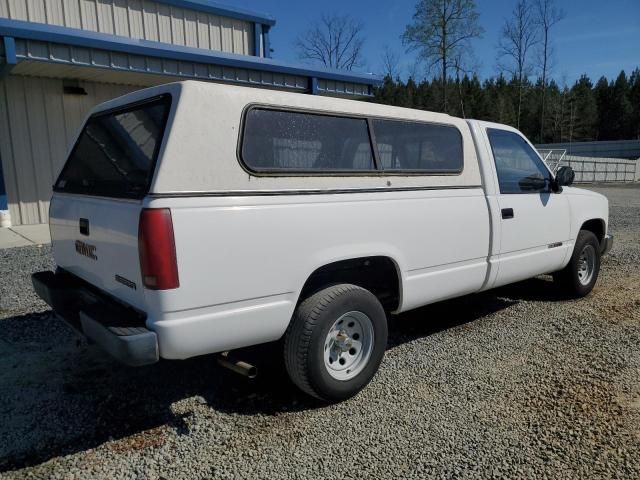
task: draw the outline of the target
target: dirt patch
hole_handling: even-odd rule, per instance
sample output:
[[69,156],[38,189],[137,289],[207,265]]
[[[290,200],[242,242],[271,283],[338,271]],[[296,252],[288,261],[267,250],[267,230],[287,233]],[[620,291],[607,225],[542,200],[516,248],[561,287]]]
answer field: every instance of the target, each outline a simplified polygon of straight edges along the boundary
[[108,445],[109,450],[118,453],[123,453],[138,450],[143,450],[160,447],[166,443],[167,435],[166,427],[162,426],[126,437],[120,440],[114,442]]
[[640,325],[640,272],[623,274],[612,272],[599,279],[598,283],[592,294],[580,303],[581,308],[588,309],[602,320],[625,324]]

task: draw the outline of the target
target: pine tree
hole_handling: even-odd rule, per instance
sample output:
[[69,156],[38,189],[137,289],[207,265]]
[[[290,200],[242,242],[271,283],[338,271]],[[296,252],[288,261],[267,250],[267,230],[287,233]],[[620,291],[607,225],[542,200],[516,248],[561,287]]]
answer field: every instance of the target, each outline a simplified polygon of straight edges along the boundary
[[545,110],[545,123],[546,127],[544,132],[544,136],[542,139],[542,143],[555,143],[560,142],[562,138],[563,100],[564,94],[556,82],[552,80],[547,86],[545,100],[547,103],[547,107]]
[[624,139],[632,134],[629,124],[632,122],[633,108],[629,99],[630,90],[628,81],[625,72],[622,70],[614,82],[607,82],[606,78],[602,77],[598,82],[595,89],[599,115],[598,116],[598,140],[613,140]]
[[636,68],[631,74],[629,82],[629,100],[633,110],[631,114],[629,133],[628,139],[640,139],[640,68]]
[[597,127],[596,136],[597,140],[606,140],[610,139],[611,128],[610,126],[612,105],[611,107],[610,88],[609,83],[603,75],[598,81],[595,86],[594,93],[596,100],[598,112]]
[[571,96],[573,100],[575,109],[575,116],[572,141],[587,141],[595,138],[598,115],[597,105],[592,82],[586,75],[582,75],[579,80],[575,83],[571,90]]

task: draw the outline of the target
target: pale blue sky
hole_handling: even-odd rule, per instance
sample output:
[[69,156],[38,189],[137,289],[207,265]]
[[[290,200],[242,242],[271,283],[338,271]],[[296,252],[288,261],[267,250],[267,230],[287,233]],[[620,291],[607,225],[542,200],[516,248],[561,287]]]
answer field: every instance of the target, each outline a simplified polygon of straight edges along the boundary
[[[628,73],[636,67],[640,67],[640,0],[557,0],[557,5],[566,12],[565,19],[557,25],[553,35],[555,53],[553,75],[558,81],[572,83],[583,73],[587,73],[595,82],[600,76],[615,77],[622,68]],[[295,39],[311,21],[318,18],[324,13],[350,14],[364,23],[366,40],[365,49],[366,66],[361,70],[379,73],[382,69],[381,53],[388,45],[401,56],[405,76],[414,63],[414,55],[405,53],[400,37],[406,25],[410,22],[415,8],[416,0],[326,0],[319,2],[280,0],[229,0],[225,3],[272,14],[277,22],[272,32],[272,43],[275,50],[274,57],[283,60],[298,62],[294,46]],[[484,38],[474,41],[475,56],[480,65],[479,71],[482,78],[496,74],[496,47],[502,26],[517,0],[477,0],[481,24],[485,30]],[[424,75],[424,68],[418,71]]]

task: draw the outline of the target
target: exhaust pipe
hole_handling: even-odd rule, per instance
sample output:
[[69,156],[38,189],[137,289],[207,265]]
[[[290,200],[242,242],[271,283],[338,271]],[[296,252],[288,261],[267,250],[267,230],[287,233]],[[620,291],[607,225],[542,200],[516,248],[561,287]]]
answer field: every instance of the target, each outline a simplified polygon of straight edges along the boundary
[[242,375],[252,379],[257,376],[257,368],[253,365],[241,360],[235,358],[227,352],[225,355],[225,353],[218,355],[217,360],[220,365],[234,372]]

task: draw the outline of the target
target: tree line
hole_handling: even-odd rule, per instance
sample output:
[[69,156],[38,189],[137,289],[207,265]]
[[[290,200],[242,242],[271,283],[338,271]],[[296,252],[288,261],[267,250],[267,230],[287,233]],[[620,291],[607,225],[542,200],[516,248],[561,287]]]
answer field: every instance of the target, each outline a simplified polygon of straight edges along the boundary
[[[384,84],[374,92],[374,100],[382,103],[449,113],[467,118],[483,119],[512,125],[521,130],[530,138],[541,143],[567,141],[629,139],[640,138],[640,72],[637,68],[629,77],[622,71],[616,79],[600,78],[595,84],[585,74],[571,86],[560,85],[552,78],[553,62],[553,35],[557,26],[565,17],[564,11],[557,7],[554,0],[518,0],[511,14],[505,18],[497,48],[496,62],[497,76],[483,80],[478,77],[472,41],[484,34],[475,0],[418,0],[411,23],[407,25],[401,38],[407,52],[417,52],[417,62],[407,81],[402,80],[398,73],[399,55],[388,47],[381,58],[385,76]],[[364,25],[348,16],[325,15],[297,39],[299,57],[331,68],[350,69],[363,65]],[[426,77],[417,75],[418,67],[425,68]]]
[[[447,113],[457,116],[497,122],[518,127],[531,140],[540,143],[547,143],[603,140],[640,139],[640,69],[635,69],[629,77],[622,71],[613,81],[602,77],[595,84],[585,74],[571,86],[560,86],[552,79],[544,87],[540,77],[533,83],[525,76],[521,81],[516,75],[508,79],[502,75],[482,81],[476,76],[464,76],[447,80],[448,99],[446,108],[442,108],[443,87],[441,79],[414,81],[411,77],[406,81],[386,75],[383,85],[375,90],[374,101],[385,104]],[[540,127],[543,120],[545,125],[542,136]]]

